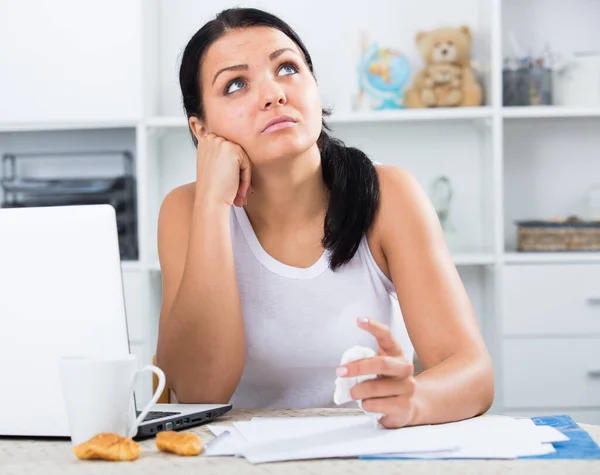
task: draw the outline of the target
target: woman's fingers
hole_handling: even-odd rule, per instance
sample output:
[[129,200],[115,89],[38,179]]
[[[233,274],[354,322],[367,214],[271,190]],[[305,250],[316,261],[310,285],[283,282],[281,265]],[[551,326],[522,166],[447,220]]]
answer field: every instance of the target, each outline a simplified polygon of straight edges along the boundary
[[362,407],[365,411],[383,414],[387,416],[391,416],[404,414],[410,411],[412,407],[412,397],[410,396],[399,395],[397,396],[376,398],[366,399],[362,401]]
[[392,356],[403,356],[403,352],[402,348],[393,335],[389,327],[377,321],[363,317],[358,319],[358,326],[372,334],[377,340],[379,348],[387,355]]
[[385,415],[378,421],[382,426],[388,428],[397,428],[404,427],[411,424],[415,416],[415,408],[411,396],[400,395],[400,396],[367,399],[362,401],[362,408],[366,411]]
[[238,160],[240,172],[239,185],[236,197],[233,203],[239,207],[240,207],[246,204],[246,198],[251,185],[251,163],[247,155],[243,149],[238,146]]
[[251,164],[249,158],[243,151],[243,156],[241,157],[240,170],[240,183],[239,194],[245,198],[249,190],[251,183]]
[[414,378],[409,377],[404,379],[394,378],[382,378],[365,381],[357,384],[351,388],[350,393],[351,397],[355,400],[363,400],[373,398],[378,398],[402,395],[412,395],[415,390],[416,383]]
[[413,375],[414,369],[412,363],[408,362],[404,358],[388,356],[377,356],[370,358],[366,358],[350,362],[338,368],[337,376],[349,377],[353,377],[365,375],[374,375],[390,376],[400,378],[406,378]]

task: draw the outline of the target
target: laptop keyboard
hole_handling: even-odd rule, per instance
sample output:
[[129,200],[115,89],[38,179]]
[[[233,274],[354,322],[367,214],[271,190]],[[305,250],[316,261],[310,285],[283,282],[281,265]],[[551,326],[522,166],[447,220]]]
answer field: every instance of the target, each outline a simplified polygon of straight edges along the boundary
[[[156,411],[150,411],[146,416],[143,421],[145,422],[161,418],[176,415],[181,413],[179,412],[178,412]],[[141,414],[141,411],[136,411],[137,415]]]

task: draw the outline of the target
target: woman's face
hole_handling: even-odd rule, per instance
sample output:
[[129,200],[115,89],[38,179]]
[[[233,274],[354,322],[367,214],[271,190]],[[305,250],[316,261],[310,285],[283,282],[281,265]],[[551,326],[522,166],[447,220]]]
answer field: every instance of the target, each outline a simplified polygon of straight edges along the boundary
[[205,113],[204,129],[208,133],[213,133],[241,146],[255,165],[265,164],[273,160],[297,155],[314,146],[322,128],[322,114],[321,103],[316,82],[305,62],[301,51],[293,41],[277,29],[264,27],[231,30],[209,47],[201,67],[201,79]]

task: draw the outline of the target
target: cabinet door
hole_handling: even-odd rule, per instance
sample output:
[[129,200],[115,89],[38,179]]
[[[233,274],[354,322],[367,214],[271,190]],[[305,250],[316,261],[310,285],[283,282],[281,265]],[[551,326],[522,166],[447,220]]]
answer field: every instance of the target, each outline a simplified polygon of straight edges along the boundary
[[506,339],[503,343],[504,407],[511,409],[540,408],[589,408],[600,407],[600,338],[538,338],[534,339],[520,338],[518,339]]
[[503,272],[503,331],[505,336],[518,335],[589,335],[593,334],[600,335],[600,265],[516,265],[506,267]]
[[134,120],[141,116],[141,44],[142,0],[105,0],[98,2],[75,0],[20,0],[0,3],[0,123],[24,123],[123,120]]

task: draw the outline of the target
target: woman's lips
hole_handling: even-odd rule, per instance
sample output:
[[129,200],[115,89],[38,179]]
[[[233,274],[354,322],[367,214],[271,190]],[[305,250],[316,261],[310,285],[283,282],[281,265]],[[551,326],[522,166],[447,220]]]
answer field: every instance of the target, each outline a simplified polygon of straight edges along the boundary
[[275,131],[286,128],[292,127],[296,125],[296,122],[290,121],[283,121],[274,124],[266,128],[262,133],[267,133]]
[[288,115],[282,114],[273,118],[266,123],[261,133],[273,132],[274,131],[290,127],[296,124],[297,121],[292,117]]

